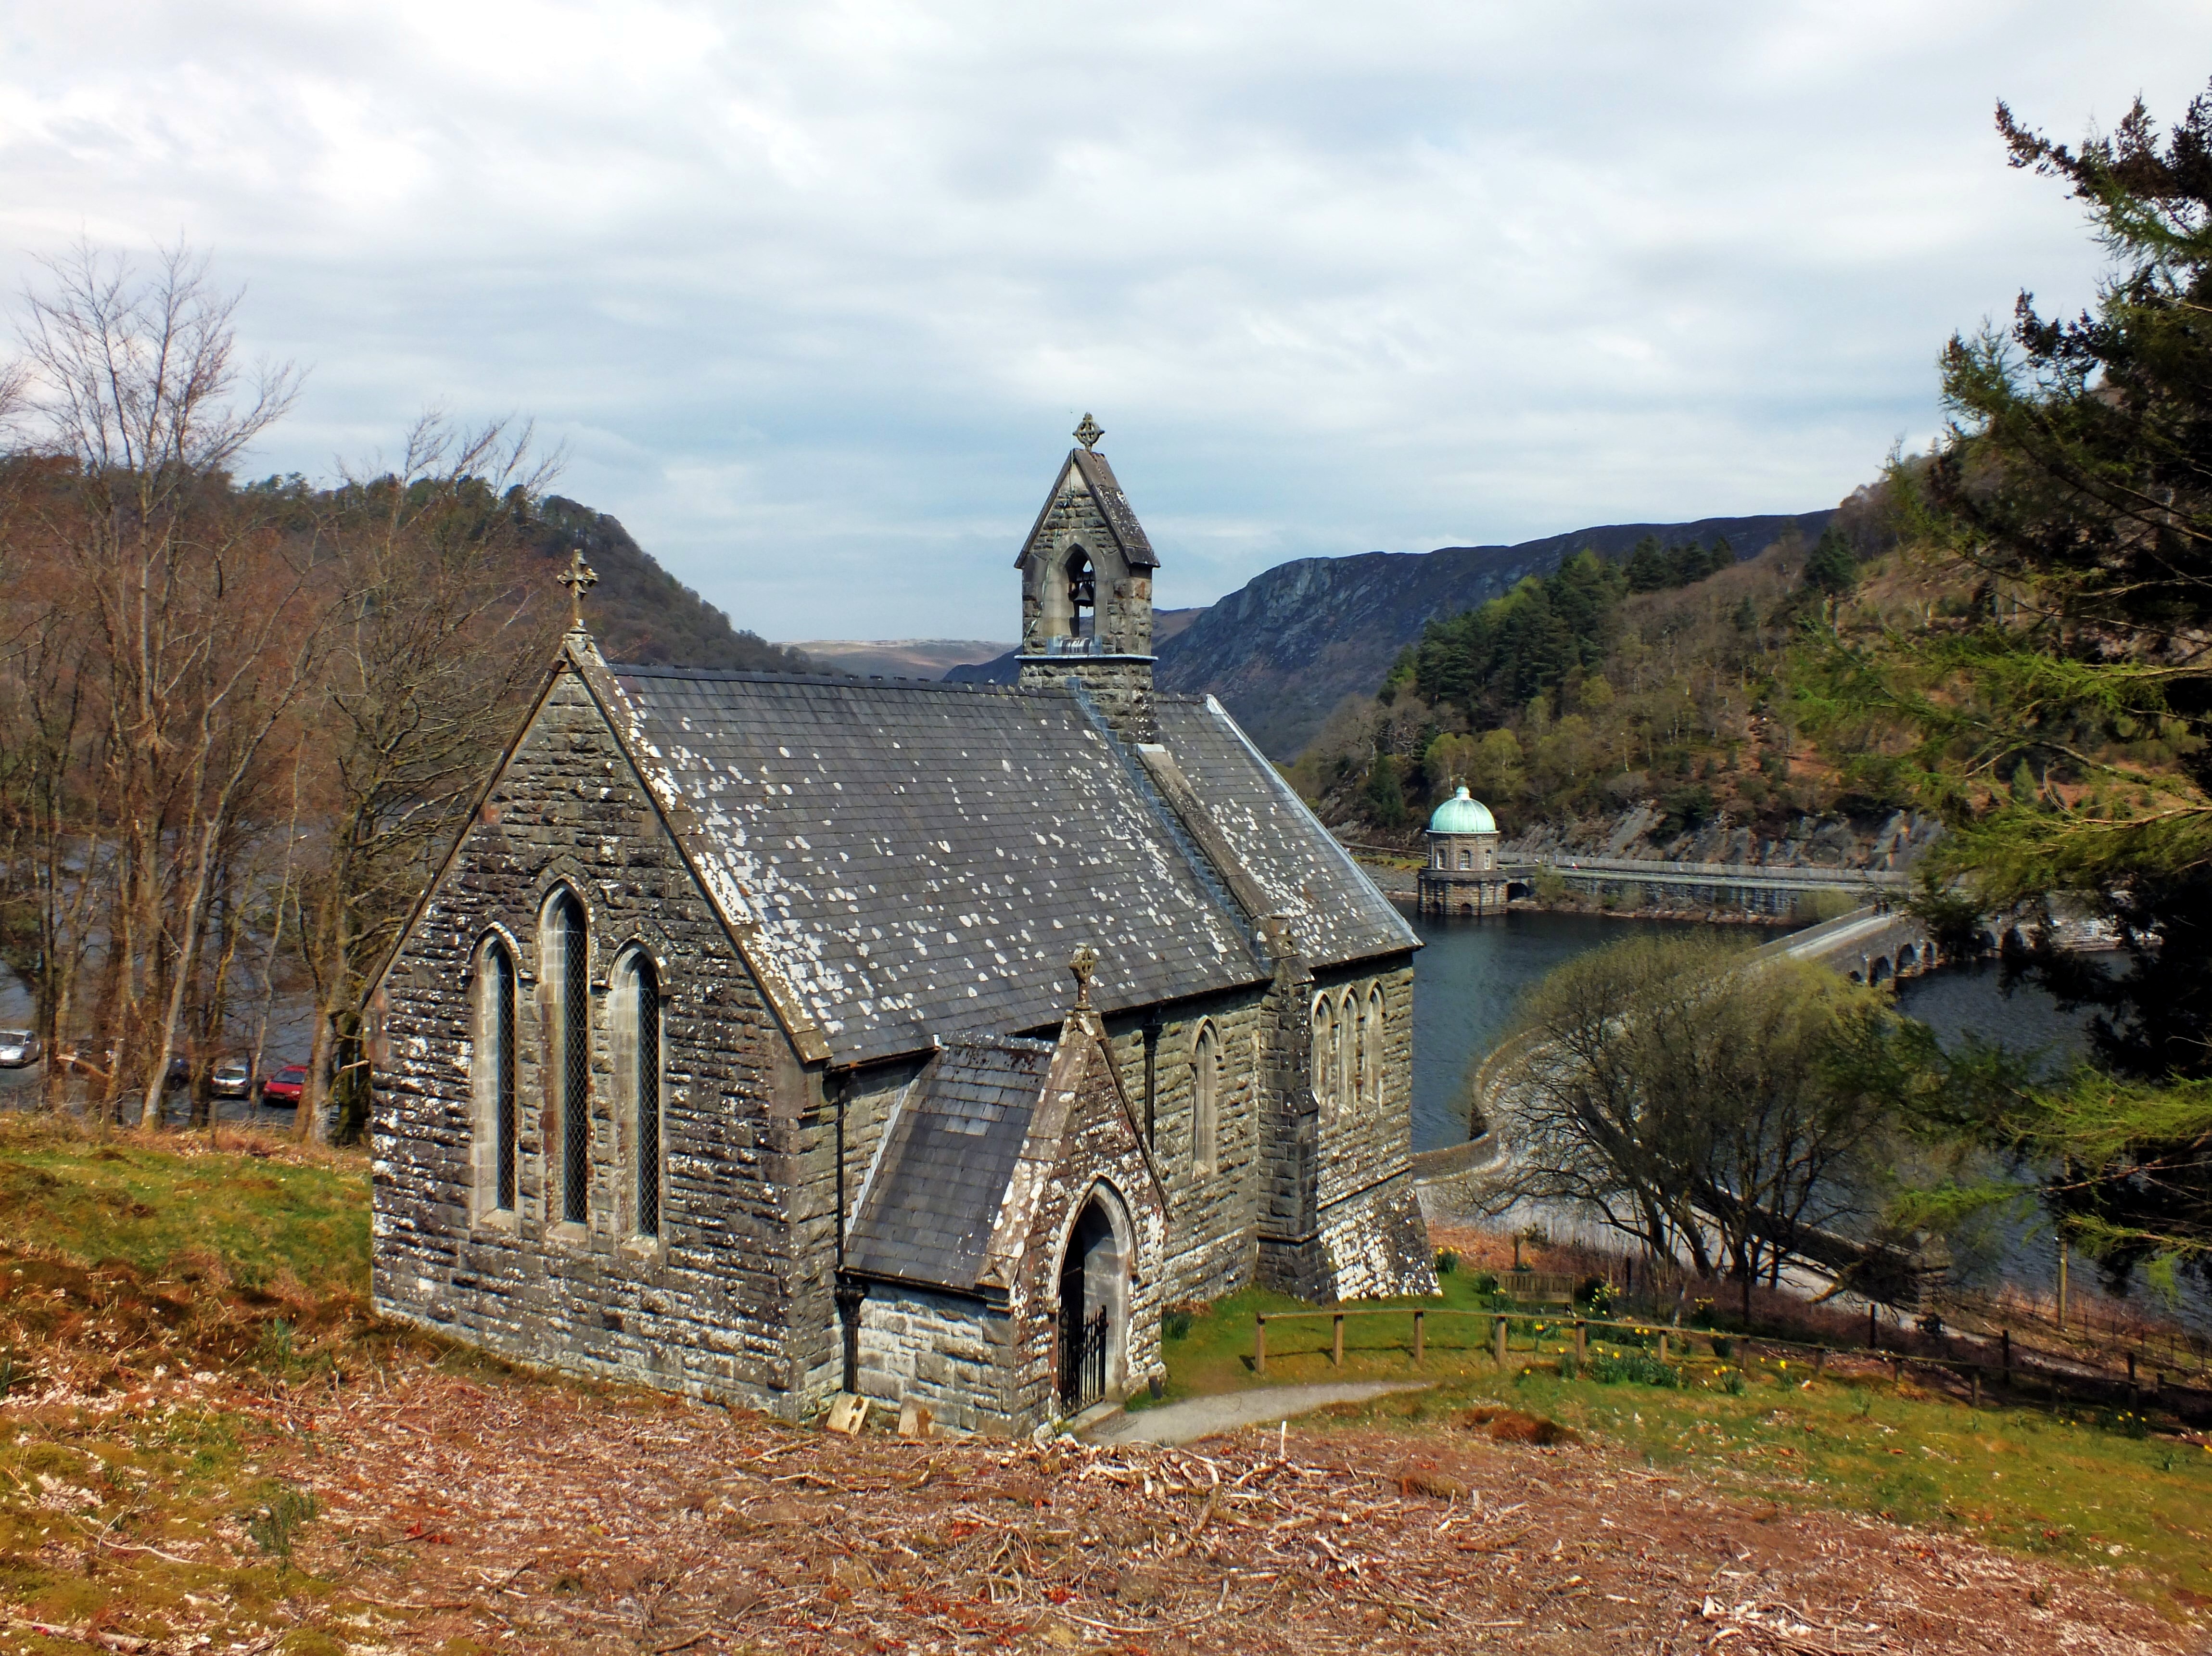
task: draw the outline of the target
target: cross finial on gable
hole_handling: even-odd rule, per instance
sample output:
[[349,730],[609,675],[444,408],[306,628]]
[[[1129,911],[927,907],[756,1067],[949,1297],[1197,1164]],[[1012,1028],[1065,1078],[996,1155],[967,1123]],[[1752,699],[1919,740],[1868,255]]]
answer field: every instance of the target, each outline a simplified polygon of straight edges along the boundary
[[572,558],[568,569],[557,578],[559,583],[570,589],[572,601],[572,630],[583,631],[581,604],[586,593],[599,581],[598,574],[585,562],[581,549],[572,551]]
[[1077,981],[1076,1010],[1088,1010],[1091,1006],[1090,994],[1092,977],[1098,959],[1097,949],[1086,944],[1075,950],[1070,959],[1070,967]]
[[1095,450],[1096,445],[1104,434],[1102,429],[1096,423],[1091,414],[1086,411],[1081,423],[1073,434],[1086,450]]

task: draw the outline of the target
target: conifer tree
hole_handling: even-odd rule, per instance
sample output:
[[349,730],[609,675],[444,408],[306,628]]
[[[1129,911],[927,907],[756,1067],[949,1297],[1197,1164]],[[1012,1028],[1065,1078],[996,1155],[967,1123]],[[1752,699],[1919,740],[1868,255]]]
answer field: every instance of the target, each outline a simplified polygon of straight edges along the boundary
[[2061,1092],[2015,1092],[1980,1123],[2039,1170],[2064,1227],[2121,1269],[2137,1259],[2212,1261],[2212,91],[2163,139],[2139,100],[2116,131],[2070,149],[2022,126],[2002,103],[1996,119],[2013,164],[2070,186],[2113,265],[2092,308],[2075,318],[2045,318],[2022,293],[2010,329],[1953,338],[1941,362],[1948,427],[1929,464],[1893,466],[1890,480],[1924,545],[1965,564],[1979,584],[1973,613],[1953,628],[1847,654],[1837,695],[1880,702],[1917,734],[1921,784],[1950,807],[1948,862],[1986,907],[2042,903],[2056,892],[2087,904],[2119,932],[2121,969],[2056,949],[2048,923],[2008,969],[2038,977],[2069,1005],[2092,1007],[2096,1069]]

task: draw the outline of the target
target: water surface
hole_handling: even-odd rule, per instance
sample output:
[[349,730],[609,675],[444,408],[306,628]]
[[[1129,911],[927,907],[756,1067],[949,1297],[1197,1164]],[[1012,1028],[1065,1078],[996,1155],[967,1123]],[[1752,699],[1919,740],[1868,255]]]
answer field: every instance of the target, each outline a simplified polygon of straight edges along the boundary
[[[1526,991],[1559,965],[1583,953],[1633,935],[1710,929],[1705,922],[1648,920],[1513,909],[1502,917],[1411,919],[1426,946],[1415,955],[1413,1138],[1415,1150],[1443,1148],[1466,1140],[1465,1081],[1470,1068],[1493,1049],[1512,1020]],[[1723,929],[1749,945],[1784,933],[1788,928],[1732,925]]]

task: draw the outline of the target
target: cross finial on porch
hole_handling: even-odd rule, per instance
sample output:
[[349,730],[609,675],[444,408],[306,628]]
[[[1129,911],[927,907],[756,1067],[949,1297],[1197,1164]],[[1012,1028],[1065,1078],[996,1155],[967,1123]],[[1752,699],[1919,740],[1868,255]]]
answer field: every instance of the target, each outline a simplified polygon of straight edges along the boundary
[[586,593],[599,581],[598,574],[585,562],[581,549],[573,551],[569,568],[557,577],[559,583],[569,588],[572,600],[572,630],[583,631],[581,604]]
[[1075,950],[1070,959],[1070,967],[1077,981],[1076,1009],[1087,1010],[1091,1006],[1091,984],[1098,958],[1096,949],[1086,944]]
[[1081,423],[1073,434],[1086,450],[1095,450],[1096,444],[1104,435],[1103,429],[1096,423],[1091,414],[1086,411]]

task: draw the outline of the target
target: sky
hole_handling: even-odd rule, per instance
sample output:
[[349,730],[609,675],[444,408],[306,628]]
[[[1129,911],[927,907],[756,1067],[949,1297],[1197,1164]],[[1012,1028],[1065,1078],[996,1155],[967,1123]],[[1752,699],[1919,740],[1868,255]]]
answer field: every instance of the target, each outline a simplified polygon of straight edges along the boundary
[[2212,76],[2212,9],[2199,3],[1549,3],[1181,0],[1170,4],[622,3],[79,0],[12,7],[0,41],[0,295],[18,295],[75,242],[139,254],[182,239],[244,295],[242,344],[307,371],[296,409],[260,442],[251,470],[323,477],[393,452],[419,413],[523,417],[565,459],[556,490],[616,515],[666,568],[768,638],[1014,637],[1019,602],[1011,562],[1086,411],[1162,557],[1158,603],[1205,604],[1285,558],[1516,541],[1592,524],[1808,509],[1833,502],[1940,427],[1934,362],[1944,341],[2033,292],[2047,309],[2090,301],[2100,257],[2059,186],[2006,167],[1993,104],[2068,141],[2116,123],[2138,93],[2169,123]]

